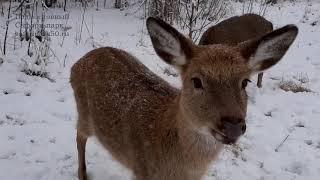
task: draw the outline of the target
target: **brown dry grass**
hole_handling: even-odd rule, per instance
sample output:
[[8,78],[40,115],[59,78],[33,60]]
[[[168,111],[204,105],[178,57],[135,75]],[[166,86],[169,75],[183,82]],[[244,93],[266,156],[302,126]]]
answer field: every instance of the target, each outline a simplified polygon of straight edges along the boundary
[[292,80],[282,80],[279,84],[280,89],[281,89],[287,92],[290,91],[295,93],[304,92],[312,92],[312,90],[306,87],[303,83],[299,82],[296,82]]

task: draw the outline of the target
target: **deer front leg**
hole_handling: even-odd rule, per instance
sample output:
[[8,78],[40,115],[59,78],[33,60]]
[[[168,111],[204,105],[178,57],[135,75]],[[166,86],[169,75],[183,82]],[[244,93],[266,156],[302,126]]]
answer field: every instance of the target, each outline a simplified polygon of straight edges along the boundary
[[78,174],[79,180],[87,180],[86,166],[85,157],[85,150],[87,139],[87,137],[82,136],[78,131],[77,134],[77,138],[76,138],[78,154],[78,166],[79,164],[78,170]]

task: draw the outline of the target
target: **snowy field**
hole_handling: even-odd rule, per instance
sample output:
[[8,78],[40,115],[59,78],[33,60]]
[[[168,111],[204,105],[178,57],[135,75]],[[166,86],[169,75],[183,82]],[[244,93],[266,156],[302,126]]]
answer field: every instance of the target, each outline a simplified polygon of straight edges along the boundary
[[[110,46],[121,48],[131,53],[140,59],[146,66],[175,86],[180,86],[180,78],[166,75],[163,70],[168,67],[155,54],[145,28],[145,22],[134,15],[126,15],[127,11],[121,11],[110,8],[97,11],[93,8],[88,8],[85,15],[87,27],[83,30],[81,42],[77,42],[81,22],[82,12],[77,8],[69,8],[70,15],[68,20],[54,20],[71,27],[66,31],[70,34],[64,40],[62,36],[52,36],[50,63],[46,70],[49,74],[49,78],[42,78],[35,76],[28,76],[23,71],[27,58],[25,44],[22,49],[19,41],[14,43],[15,21],[10,24],[6,57],[1,52],[0,67],[0,180],[77,180],[77,158],[75,138],[76,110],[73,92],[69,83],[70,67],[82,56],[95,47]],[[248,91],[250,98],[247,117],[247,132],[234,147],[227,146],[217,161],[213,163],[205,178],[207,180],[318,180],[320,176],[320,23],[320,1],[301,1],[294,3],[284,2],[268,8],[266,18],[274,23],[275,28],[292,23],[299,27],[299,33],[298,37],[282,61],[272,69],[265,73],[263,88],[258,89],[253,82],[249,86]],[[87,145],[87,170],[92,180],[126,180],[131,178],[130,173],[116,162],[112,158],[95,139],[90,139]],[[312,92],[301,92],[297,93],[281,90],[280,85],[289,82],[308,88]],[[6,17],[0,15],[0,41],[2,49]],[[239,5],[235,4],[228,16],[235,15],[239,11]],[[53,14],[65,14],[61,8],[48,11]],[[251,79],[256,82],[256,76]],[[139,32],[144,28],[144,33]]]

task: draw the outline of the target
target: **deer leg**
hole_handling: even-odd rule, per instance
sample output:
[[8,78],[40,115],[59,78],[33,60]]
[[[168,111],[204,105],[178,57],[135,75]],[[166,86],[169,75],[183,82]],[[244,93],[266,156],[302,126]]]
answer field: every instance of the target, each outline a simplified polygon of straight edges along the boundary
[[257,86],[260,88],[262,87],[262,83],[263,73],[259,73],[258,76]]
[[78,156],[78,163],[79,165],[78,170],[78,174],[79,180],[87,180],[86,168],[85,155],[85,150],[87,139],[88,137],[83,136],[79,131],[77,131],[77,135],[76,140],[77,144]]

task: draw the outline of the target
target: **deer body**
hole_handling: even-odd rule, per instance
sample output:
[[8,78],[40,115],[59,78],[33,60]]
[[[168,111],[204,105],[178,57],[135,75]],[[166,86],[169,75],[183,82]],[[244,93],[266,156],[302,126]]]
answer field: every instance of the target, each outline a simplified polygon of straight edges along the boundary
[[[100,143],[111,153],[113,157],[125,166],[133,171],[136,180],[200,180],[205,173],[209,164],[216,158],[223,145],[234,143],[245,131],[245,120],[247,99],[245,89],[248,77],[252,72],[267,68],[278,62],[293,40],[297,31],[296,27],[290,26],[272,34],[261,40],[244,44],[234,47],[223,45],[196,46],[172,27],[164,22],[153,18],[148,18],[147,26],[155,51],[163,60],[179,69],[183,84],[182,89],[176,89],[149,70],[134,57],[124,51],[109,47],[101,48],[91,51],[83,57],[72,67],[70,81],[74,92],[78,113],[77,136],[77,144],[79,164],[78,174],[80,180],[86,180],[85,148],[87,137],[96,136]],[[269,51],[267,47],[270,38],[274,46],[279,46],[278,42],[282,41],[284,45],[276,50]],[[278,49],[282,50],[273,58],[273,51],[279,52]],[[247,62],[248,57],[254,57]],[[268,61],[261,59],[267,57]],[[275,37],[280,37],[273,41]]]
[[[93,50],[85,56],[72,68],[71,81],[72,86],[75,92],[79,114],[78,128],[79,137],[83,138],[95,135],[98,139],[111,153],[116,159],[126,166],[147,179],[174,179],[180,177],[180,179],[194,179],[204,172],[196,172],[205,170],[205,166],[215,157],[222,145],[213,138],[209,139],[197,132],[188,132],[189,134],[185,134],[188,130],[183,128],[182,120],[179,120],[179,116],[177,104],[179,91],[157,76],[143,65],[136,58],[121,50],[107,47]],[[177,163],[191,166],[194,171],[193,177],[190,173],[181,173],[189,168],[183,167],[176,165]],[[212,148],[203,149],[203,143],[212,143]],[[167,176],[163,176],[162,171],[168,172]],[[206,161],[199,161],[199,156]],[[180,167],[179,171],[173,168],[173,167]],[[179,142],[182,137],[184,142]],[[191,162],[195,163],[192,165],[188,164]],[[180,162],[176,162],[178,158]],[[182,176],[185,174],[189,176]]]
[[[205,31],[201,38],[199,43],[200,45],[217,44],[222,44],[235,45],[248,40],[258,38],[273,30],[273,24],[267,20],[263,17],[255,14],[245,14],[241,16],[235,16],[225,20],[212,27]],[[263,73],[259,73],[257,85],[262,88],[262,81]]]

